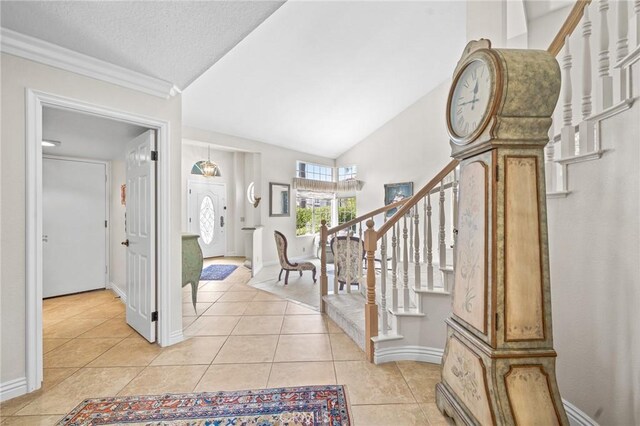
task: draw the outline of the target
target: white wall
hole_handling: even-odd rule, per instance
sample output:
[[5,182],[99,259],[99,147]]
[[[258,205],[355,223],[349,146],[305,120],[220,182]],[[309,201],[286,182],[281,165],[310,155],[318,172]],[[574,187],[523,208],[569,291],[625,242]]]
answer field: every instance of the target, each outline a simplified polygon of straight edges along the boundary
[[[273,236],[273,232],[277,230],[284,233],[289,242],[289,257],[301,257],[314,254],[313,247],[313,237],[309,236],[301,237],[296,237],[295,194],[293,188],[291,194],[291,215],[287,217],[269,217],[269,199],[268,194],[269,182],[290,183],[295,175],[296,161],[301,160],[334,166],[334,160],[283,148],[252,140],[186,127],[183,130],[183,138],[189,140],[203,142],[253,153],[259,153],[259,155],[246,155],[245,166],[248,162],[262,179],[256,180],[256,196],[263,197],[258,209],[246,209],[247,217],[247,226],[260,225],[264,226],[263,258],[265,263],[277,262],[277,254]],[[249,223],[251,213],[254,223]]]
[[126,248],[120,244],[126,239],[125,220],[126,207],[121,204],[121,185],[126,184],[126,165],[124,160],[113,160],[111,163],[111,189],[110,212],[110,284],[116,288],[119,294],[126,294]]
[[227,209],[226,213],[227,241],[226,256],[244,255],[244,246],[240,229],[245,226],[244,217],[244,212],[246,201],[242,204],[243,197],[239,201],[237,196],[244,186],[244,153],[233,152],[214,149],[210,150],[211,160],[218,165],[221,173],[220,177],[207,177],[191,174],[191,170],[195,162],[207,159],[209,154],[207,147],[202,145],[197,145],[183,141],[182,156],[182,179],[183,185],[182,208],[183,221],[182,228],[184,232],[188,232],[189,228],[188,219],[188,199],[187,186],[189,181],[212,183],[225,183],[227,193],[226,198]]
[[[179,283],[181,278],[180,202],[176,201],[182,196],[180,177],[181,135],[181,97],[177,96],[166,100],[44,65],[3,53],[1,59],[1,83],[2,89],[1,118],[2,124],[0,149],[2,161],[0,168],[2,187],[0,204],[2,236],[0,243],[2,255],[0,262],[0,276],[2,295],[0,314],[0,356],[2,361],[0,369],[0,384],[25,377],[25,162],[25,89],[30,88],[106,107],[164,120],[170,121],[171,167],[170,195],[172,202],[172,216],[170,242],[172,282]],[[171,310],[171,332],[179,333],[182,329],[181,314],[181,289],[177,284],[172,291],[172,298],[175,302]]]

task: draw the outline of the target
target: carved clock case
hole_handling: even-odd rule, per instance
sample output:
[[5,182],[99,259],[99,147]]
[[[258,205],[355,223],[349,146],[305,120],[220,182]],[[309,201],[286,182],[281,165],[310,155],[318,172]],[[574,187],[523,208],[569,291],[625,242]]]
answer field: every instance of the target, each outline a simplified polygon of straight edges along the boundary
[[484,124],[472,138],[461,142],[450,129],[452,156],[460,160],[457,256],[451,315],[447,320],[447,342],[442,365],[442,381],[436,387],[436,401],[440,410],[460,424],[496,424],[541,425],[568,424],[556,382],[555,367],[556,353],[553,348],[543,147],[548,142],[548,132],[560,89],[560,73],[556,60],[545,51],[492,49],[487,41],[469,43],[456,71],[477,55],[491,58],[494,75],[491,88],[494,98]]

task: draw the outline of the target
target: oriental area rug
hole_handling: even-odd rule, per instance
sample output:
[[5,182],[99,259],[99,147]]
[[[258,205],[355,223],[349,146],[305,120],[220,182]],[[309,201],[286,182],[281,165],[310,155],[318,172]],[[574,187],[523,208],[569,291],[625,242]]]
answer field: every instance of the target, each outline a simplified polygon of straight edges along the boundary
[[295,426],[347,426],[351,424],[343,385],[329,385],[226,392],[177,394],[86,399],[60,421],[57,425],[114,425],[118,424],[135,425],[153,425],[270,426],[282,425]]

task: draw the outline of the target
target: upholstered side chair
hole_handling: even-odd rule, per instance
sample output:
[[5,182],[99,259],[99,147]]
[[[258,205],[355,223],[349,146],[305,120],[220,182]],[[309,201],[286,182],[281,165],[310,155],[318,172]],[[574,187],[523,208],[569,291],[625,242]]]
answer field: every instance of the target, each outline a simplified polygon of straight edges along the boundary
[[335,272],[337,280],[340,284],[339,288],[341,291],[348,280],[350,285],[356,284],[360,289],[360,281],[363,277],[359,277],[360,269],[365,256],[364,243],[361,239],[351,236],[339,236],[332,238],[330,244],[331,249],[334,258]]
[[286,271],[284,284],[288,286],[289,271],[298,271],[302,277],[302,271],[312,271],[312,276],[314,284],[316,283],[316,266],[310,262],[300,262],[298,263],[290,262],[287,255],[287,247],[288,245],[286,237],[278,231],[274,231],[275,240],[278,253],[278,257],[281,268],[278,280],[279,282],[281,280],[283,271]]

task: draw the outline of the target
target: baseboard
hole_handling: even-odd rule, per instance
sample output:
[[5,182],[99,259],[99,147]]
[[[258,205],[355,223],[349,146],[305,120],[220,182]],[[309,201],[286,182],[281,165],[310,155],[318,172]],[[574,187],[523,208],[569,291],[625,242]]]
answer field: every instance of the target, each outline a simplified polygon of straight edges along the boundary
[[27,393],[27,384],[26,377],[22,377],[17,379],[11,380],[0,384],[0,401],[4,401],[23,395]]
[[126,295],[123,290],[112,282],[109,283],[109,288],[120,297],[121,301],[124,303],[126,303]]
[[396,346],[398,347],[382,348],[376,348],[374,358],[375,364],[378,364],[395,361],[408,360],[424,362],[435,364],[441,364],[444,351],[443,349],[418,346]]
[[172,332],[169,337],[169,341],[167,345],[165,346],[169,346],[182,342],[184,339],[183,330],[178,330],[173,332]]
[[585,413],[577,407],[568,401],[563,399],[563,404],[571,426],[600,426],[596,421],[592,419]]

